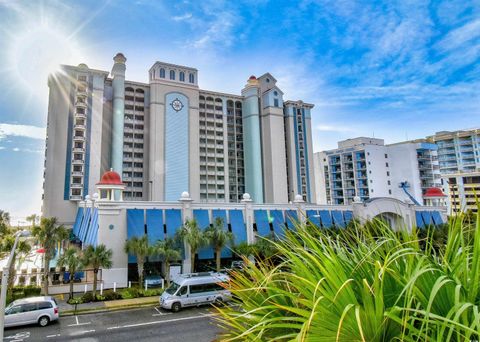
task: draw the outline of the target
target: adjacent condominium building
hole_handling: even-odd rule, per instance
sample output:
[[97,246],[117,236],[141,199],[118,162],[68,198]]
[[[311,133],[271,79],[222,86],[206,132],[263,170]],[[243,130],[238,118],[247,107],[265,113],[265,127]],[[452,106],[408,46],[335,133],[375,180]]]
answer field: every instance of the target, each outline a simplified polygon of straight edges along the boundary
[[438,145],[438,157],[444,192],[448,195],[449,211],[454,214],[468,210],[477,211],[476,197],[480,195],[480,129],[470,129],[451,132],[447,131],[438,132],[434,135],[427,138]]
[[423,194],[427,188],[440,186],[440,176],[437,156],[436,145],[422,140],[404,142],[385,146],[383,139],[360,137],[338,142],[338,149],[314,153],[315,169],[317,202],[321,204],[351,204],[356,196],[364,201],[376,197],[391,197],[416,203],[423,204]]
[[312,105],[301,101],[285,101],[274,77],[269,72],[259,77],[251,76],[240,95],[203,90],[198,87],[199,71],[190,67],[160,62],[155,62],[148,72],[148,83],[125,80],[126,58],[120,53],[114,57],[112,72],[92,69],[83,64],[76,66],[63,66],[62,71],[49,78],[49,102],[44,184],[43,212],[44,216],[57,216],[61,222],[72,222],[78,202],[95,192],[95,185],[104,171],[112,169],[121,175],[126,188],[123,195],[126,200],[155,201],[176,201],[184,191],[188,191],[192,200],[204,202],[239,202],[245,192],[257,203],[289,203],[298,193],[308,202],[314,202],[316,197],[314,184],[311,118]]

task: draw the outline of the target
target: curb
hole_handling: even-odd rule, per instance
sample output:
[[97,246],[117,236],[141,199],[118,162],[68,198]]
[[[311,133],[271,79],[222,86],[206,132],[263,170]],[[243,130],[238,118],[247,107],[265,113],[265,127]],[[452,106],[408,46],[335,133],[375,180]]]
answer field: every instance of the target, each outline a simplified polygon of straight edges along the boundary
[[139,304],[124,305],[108,308],[107,307],[103,307],[88,309],[77,309],[77,311],[75,315],[75,310],[70,310],[64,311],[60,313],[60,317],[65,317],[77,315],[81,315],[94,313],[98,313],[118,311],[133,309],[139,308],[156,306],[158,303],[158,301],[155,302]]

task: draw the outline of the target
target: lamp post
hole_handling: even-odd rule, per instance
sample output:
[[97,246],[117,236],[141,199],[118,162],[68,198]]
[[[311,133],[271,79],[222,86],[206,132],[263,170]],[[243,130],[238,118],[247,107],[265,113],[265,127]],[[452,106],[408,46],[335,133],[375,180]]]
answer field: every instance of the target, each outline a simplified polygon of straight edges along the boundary
[[16,233],[16,236],[14,244],[9,256],[7,263],[3,269],[2,278],[0,297],[0,341],[3,341],[4,331],[4,320],[6,301],[6,295],[8,283],[9,273],[11,263],[14,262],[13,258],[20,237],[30,236],[30,232],[24,230]]

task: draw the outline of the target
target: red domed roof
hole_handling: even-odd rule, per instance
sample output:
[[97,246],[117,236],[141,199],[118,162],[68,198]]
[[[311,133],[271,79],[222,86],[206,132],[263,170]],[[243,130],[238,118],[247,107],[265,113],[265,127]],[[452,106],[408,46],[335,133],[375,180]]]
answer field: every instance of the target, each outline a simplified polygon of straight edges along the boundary
[[252,75],[249,77],[249,80],[253,80],[257,79],[256,76]]
[[446,197],[446,196],[442,191],[440,188],[435,187],[431,187],[426,190],[424,195],[422,196],[425,197]]
[[123,185],[123,183],[119,174],[112,170],[105,172],[102,177],[101,180],[97,185]]

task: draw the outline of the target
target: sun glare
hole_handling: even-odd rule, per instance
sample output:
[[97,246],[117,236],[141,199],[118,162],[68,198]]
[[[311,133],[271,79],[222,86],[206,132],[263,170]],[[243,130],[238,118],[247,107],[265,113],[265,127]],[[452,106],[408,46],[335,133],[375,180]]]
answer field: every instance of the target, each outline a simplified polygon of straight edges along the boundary
[[15,35],[12,40],[10,67],[14,72],[15,81],[17,81],[34,93],[39,90],[39,87],[44,88],[47,83],[48,75],[59,70],[60,64],[67,64],[79,58],[79,50],[76,46],[75,42],[59,29],[54,29],[46,25],[32,27],[25,31]]

